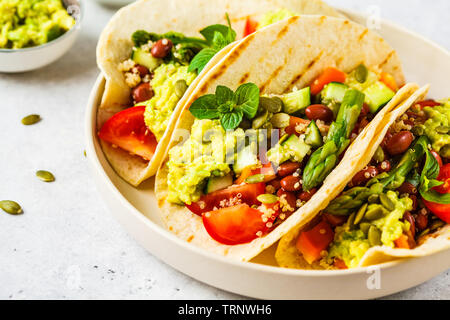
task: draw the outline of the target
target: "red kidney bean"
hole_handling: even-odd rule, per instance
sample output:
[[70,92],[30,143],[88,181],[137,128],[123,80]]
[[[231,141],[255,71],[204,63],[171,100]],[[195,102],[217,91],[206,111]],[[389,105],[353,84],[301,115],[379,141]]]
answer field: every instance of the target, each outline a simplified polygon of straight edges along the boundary
[[407,151],[414,139],[414,137],[412,133],[408,131],[402,131],[392,136],[392,138],[388,140],[386,144],[386,148],[389,153],[391,156],[395,156],[403,153]]
[[286,177],[281,180],[281,186],[285,191],[289,191],[293,192],[301,190],[302,186],[300,182],[300,177],[296,177],[292,175]]
[[379,173],[387,172],[391,171],[392,166],[391,165],[390,161],[385,160],[379,164],[378,163],[377,169]]
[[408,182],[404,182],[398,189],[398,191],[402,194],[407,194],[416,195],[417,193],[418,192],[416,187],[410,183]]
[[277,179],[270,181],[268,184],[272,186],[277,190],[281,189],[281,179]]
[[431,149],[431,153],[435,158],[438,162],[439,163],[439,167],[442,167],[443,165],[443,161],[440,155],[436,151],[432,150]]
[[416,211],[418,207],[418,201],[417,196],[413,195],[409,195],[409,197],[412,201],[413,202],[412,207],[412,211]]
[[280,177],[285,177],[291,175],[297,171],[301,166],[301,164],[296,162],[285,162],[279,166],[277,173]]
[[173,44],[171,40],[167,39],[163,39],[159,40],[155,43],[154,44],[151,50],[151,53],[153,57],[158,58],[165,58],[170,52],[173,46]]
[[144,66],[137,64],[135,67],[138,72],[142,78],[143,77],[144,77],[149,74],[149,69]]
[[365,169],[359,172],[353,177],[352,182],[352,186],[359,186],[366,183],[373,178],[378,175],[378,171],[376,167],[372,166],[370,166]]
[[296,207],[297,209],[296,202],[297,199],[295,193],[282,190],[281,188],[277,193],[277,196],[281,198],[284,194],[286,202],[290,205],[288,206],[294,209],[288,211],[295,211]]
[[384,151],[385,149],[386,151],[387,142],[392,138],[393,134],[389,131],[388,131],[380,145]]
[[317,190],[318,189],[314,188],[309,191],[305,191],[301,192],[298,194],[298,198],[302,201],[306,202],[310,200],[317,191]]
[[412,216],[410,212],[406,212],[403,217],[404,219],[410,223],[410,228],[412,236],[413,238],[415,235],[415,231],[416,227],[415,224],[415,220],[413,216]]
[[428,225],[428,220],[427,216],[420,214],[419,213],[416,217],[415,222],[416,222],[416,226],[419,232],[425,230]]
[[154,93],[149,83],[142,83],[136,87],[132,90],[132,94],[133,98],[137,103],[149,100],[150,99],[154,96]]
[[318,104],[314,105],[312,105],[307,108],[306,107],[305,113],[309,120],[320,120],[326,122],[330,122],[334,119],[334,115],[331,109],[324,105]]

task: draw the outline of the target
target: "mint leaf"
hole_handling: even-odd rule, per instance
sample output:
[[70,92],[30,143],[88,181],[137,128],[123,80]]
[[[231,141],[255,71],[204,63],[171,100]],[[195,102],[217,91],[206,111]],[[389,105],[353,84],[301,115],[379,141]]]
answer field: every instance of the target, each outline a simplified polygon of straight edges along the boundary
[[225,37],[220,33],[219,32],[215,32],[213,40],[211,45],[213,46],[211,47],[219,51],[223,48],[227,46],[229,43]]
[[237,90],[235,94],[234,100],[243,112],[248,119],[253,119],[257,112],[259,105],[260,95],[260,91],[257,85],[253,83],[247,83],[240,86]]
[[241,122],[243,118],[243,114],[242,110],[236,109],[233,112],[222,114],[220,118],[221,123],[222,127],[226,130],[233,130],[237,128]]
[[220,86],[220,85],[216,87],[216,93],[215,91],[216,99],[217,103],[219,106],[226,103],[226,102],[233,101],[234,95],[235,95],[233,91],[227,87],[225,86]]
[[216,97],[214,94],[210,94],[201,97],[194,101],[191,105],[189,109],[192,115],[198,119],[216,119],[220,117],[220,114],[217,108]]
[[[217,25],[212,25],[205,28],[200,31],[200,33],[204,36],[209,45],[213,44],[214,37],[217,32],[220,33],[226,40],[229,36],[230,31],[230,27],[226,26],[227,25],[215,24]],[[231,30],[232,33],[236,34],[231,28]],[[232,42],[234,41],[233,39]]]
[[201,72],[218,51],[214,49],[210,48],[205,48],[200,51],[193,59],[190,64],[188,70],[188,72],[192,72],[196,70],[197,70],[198,73],[202,73]]

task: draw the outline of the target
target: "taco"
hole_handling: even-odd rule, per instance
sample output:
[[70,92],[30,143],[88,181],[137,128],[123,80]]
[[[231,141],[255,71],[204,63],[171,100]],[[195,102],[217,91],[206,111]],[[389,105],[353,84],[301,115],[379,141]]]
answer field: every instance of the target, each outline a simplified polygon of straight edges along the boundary
[[[234,41],[249,33],[286,17],[304,13],[339,16],[341,15],[321,1],[267,1],[215,1],[197,0],[188,4],[183,0],[161,1],[141,0],[120,10],[110,21],[101,35],[97,49],[98,64],[106,79],[105,91],[99,108],[97,125],[100,130],[99,135],[105,155],[117,173],[127,181],[135,186],[156,173],[173,129],[172,119],[176,119],[185,100],[193,91],[201,77],[200,72],[205,73],[231,49]],[[254,23],[260,19],[258,26]]]
[[[367,125],[371,122],[378,124],[393,110],[417,90],[417,85],[409,84],[397,89],[405,83],[401,65],[395,51],[379,36],[362,26],[346,20],[321,16],[296,16],[262,29],[241,41],[215,66],[203,77],[179,117],[164,161],[156,176],[155,189],[163,220],[168,229],[184,240],[211,251],[246,262],[273,244],[297,224],[316,215],[327,201],[340,193],[355,174],[352,167],[360,162],[361,154],[340,162],[344,153],[353,152],[355,144],[369,143],[376,134],[376,130],[369,130]],[[329,175],[340,179],[330,179]]]
[[[373,265],[402,258],[417,257],[427,255],[450,248],[450,137],[450,99],[439,102],[432,100],[423,100],[429,90],[427,86],[417,91],[407,100],[388,114],[378,126],[377,133],[369,144],[354,145],[355,150],[363,154],[356,168],[361,171],[354,175],[351,181],[343,192],[326,204],[326,208],[311,220],[298,225],[280,240],[276,253],[276,260],[280,266],[289,268],[314,269],[345,269]],[[377,127],[373,122],[369,127]],[[357,156],[352,153],[345,156]]]

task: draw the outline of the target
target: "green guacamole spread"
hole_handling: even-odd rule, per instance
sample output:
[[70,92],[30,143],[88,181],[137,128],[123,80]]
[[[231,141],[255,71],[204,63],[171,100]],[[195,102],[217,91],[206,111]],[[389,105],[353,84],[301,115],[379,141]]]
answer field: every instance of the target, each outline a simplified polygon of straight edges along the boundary
[[[367,234],[367,230],[361,230],[362,223],[351,230],[346,224],[340,227],[337,227],[334,241],[330,247],[329,253],[326,259],[338,258],[344,261],[348,268],[358,267],[360,261],[364,255],[371,247]],[[384,216],[376,220],[370,221],[370,224],[375,226],[381,231],[381,244],[393,248],[394,246],[394,241],[398,239],[402,235],[403,231],[410,229],[409,223],[401,221],[405,212],[412,210],[412,201],[409,197],[399,199],[395,192],[389,191],[386,195],[395,205],[395,209]],[[329,263],[332,264],[330,259]]]
[[442,106],[430,107],[425,107],[424,111],[428,119],[423,126],[425,133],[432,142],[432,148],[442,156],[446,158],[450,158],[450,99],[442,102]]
[[17,49],[41,45],[53,40],[63,34],[74,26],[75,20],[67,12],[63,5],[61,0],[0,0],[0,48],[13,49]]
[[143,104],[146,105],[146,110],[144,116],[146,125],[156,137],[158,141],[162,138],[168,125],[169,121],[176,106],[180,99],[175,92],[175,85],[178,80],[185,80],[188,86],[192,83],[197,74],[188,72],[188,66],[184,66],[177,64],[171,63],[169,64],[163,64],[154,70],[154,77],[151,81],[151,85],[154,91],[154,97]]
[[258,25],[258,29],[260,29],[275,23],[291,17],[296,15],[296,14],[286,9],[281,9],[277,11],[270,11],[263,15]]

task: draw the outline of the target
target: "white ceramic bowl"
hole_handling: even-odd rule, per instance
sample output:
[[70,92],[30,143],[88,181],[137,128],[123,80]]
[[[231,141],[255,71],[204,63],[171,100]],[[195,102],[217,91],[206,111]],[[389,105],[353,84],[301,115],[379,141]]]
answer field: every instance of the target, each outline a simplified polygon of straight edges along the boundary
[[83,10],[81,5],[81,1],[75,0],[63,0],[64,3],[70,14],[76,19],[76,23],[71,29],[61,36],[54,40],[42,45],[34,47],[19,49],[0,49],[0,72],[11,73],[24,72],[34,70],[50,64],[64,55],[73,45],[78,35],[82,18]]
[[[409,259],[382,264],[376,267],[338,271],[313,271],[291,270],[275,267],[273,252],[267,251],[250,263],[237,262],[202,250],[183,241],[164,229],[158,214],[158,208],[153,192],[153,179],[136,189],[117,176],[106,160],[98,143],[96,132],[96,113],[104,88],[104,78],[100,75],[94,87],[87,107],[86,120],[87,155],[91,166],[94,179],[100,193],[113,214],[136,240],[151,253],[176,269],[198,280],[228,291],[251,297],[269,299],[369,299],[388,295],[410,288],[426,281],[446,270],[450,267],[450,250],[421,258]],[[450,67],[450,54],[445,50],[423,38],[388,22],[382,22],[381,34],[397,49],[403,61],[407,80],[432,84],[431,96],[444,98],[448,95]],[[358,14],[345,11],[353,20],[363,23],[365,18]]]
[[137,0],[94,0],[102,4],[114,6],[122,6],[130,3],[135,1]]

